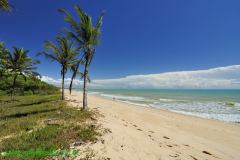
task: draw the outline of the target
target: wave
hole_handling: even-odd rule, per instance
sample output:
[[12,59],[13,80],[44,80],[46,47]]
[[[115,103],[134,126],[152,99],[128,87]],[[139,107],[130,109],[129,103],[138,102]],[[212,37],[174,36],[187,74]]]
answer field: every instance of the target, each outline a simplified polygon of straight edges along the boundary
[[212,119],[228,122],[230,122],[239,123],[240,121],[240,114],[220,114],[214,113],[216,114],[212,113],[211,114],[207,113],[198,113],[190,112],[182,111],[174,110],[170,110],[170,111],[183,114],[188,115],[199,117],[203,118]]
[[122,102],[139,106],[146,107],[152,107],[171,111],[183,114],[195,116],[204,118],[213,119],[229,122],[240,122],[240,103],[238,102],[232,102],[234,105],[230,107],[223,101],[213,101],[193,100],[179,99],[163,98],[147,97],[136,96],[132,96],[116,94],[110,94],[98,92],[91,92],[90,94],[96,95],[105,98]]
[[87,94],[94,95],[99,95],[101,93],[99,92],[90,92]]
[[141,101],[141,102],[145,101],[145,98],[144,97],[130,96],[117,95],[105,94],[100,94],[100,96],[105,97],[109,99],[125,100],[128,101],[126,100],[133,101]]

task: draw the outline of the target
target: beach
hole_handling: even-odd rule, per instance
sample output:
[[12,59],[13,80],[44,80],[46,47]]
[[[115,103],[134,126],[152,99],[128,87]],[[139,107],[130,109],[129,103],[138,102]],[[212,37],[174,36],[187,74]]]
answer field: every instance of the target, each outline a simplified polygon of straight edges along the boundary
[[[81,150],[85,147],[90,147],[100,156],[116,160],[136,160],[140,159],[145,160],[169,160],[173,159],[194,160],[213,160],[217,159],[230,160],[239,160],[240,154],[240,125],[236,123],[229,123],[220,121],[201,118],[168,111],[149,107],[139,106],[97,96],[92,95],[88,95],[88,105],[91,110],[97,110],[102,115],[98,120],[102,127],[110,131],[101,137],[101,140],[94,144],[87,144],[87,146],[81,146],[77,149]],[[82,92],[73,91],[71,97],[66,89],[66,95],[67,99],[71,105],[78,108],[82,108]]]

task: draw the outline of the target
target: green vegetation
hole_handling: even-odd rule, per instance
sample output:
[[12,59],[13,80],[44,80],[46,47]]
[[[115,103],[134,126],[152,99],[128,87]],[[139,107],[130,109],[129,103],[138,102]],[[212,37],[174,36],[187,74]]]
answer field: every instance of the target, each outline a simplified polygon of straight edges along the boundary
[[11,95],[11,100],[14,101],[14,95],[22,95],[43,94],[51,94],[57,92],[58,92],[58,88],[54,86],[41,81],[40,79],[40,75],[36,72],[36,68],[35,65],[39,63],[39,61],[31,59],[28,55],[28,51],[22,48],[18,48],[14,47],[12,53],[7,49],[4,46],[3,42],[0,42],[0,90],[4,91],[4,93]]
[[47,41],[46,41],[44,46],[47,51],[39,53],[40,54],[45,55],[47,59],[48,58],[59,63],[61,66],[62,85],[62,100],[64,100],[64,85],[65,75],[68,69],[69,68],[79,61],[79,60],[76,59],[76,55],[77,55],[79,50],[78,49],[73,47],[73,43],[71,42],[66,38],[61,36],[57,36],[57,41],[58,45],[55,45],[54,43]]
[[13,47],[13,51],[11,54],[8,50],[6,53],[5,57],[1,59],[0,63],[5,72],[9,72],[8,73],[7,75],[13,77],[12,82],[9,89],[11,97],[11,100],[14,100],[14,97],[17,80],[18,76],[22,76],[26,81],[27,77],[34,77],[41,76],[35,71],[36,69],[37,68],[33,66],[39,63],[39,61],[35,60],[33,60],[27,55],[28,51],[23,49],[24,48],[19,48]]
[[[51,95],[42,95],[20,96],[16,96],[16,103],[8,103],[7,96],[4,95],[0,96],[0,151],[19,150],[25,151],[28,150],[48,150],[69,149],[71,144],[75,142],[79,142],[83,143],[96,141],[100,134],[97,132],[98,126],[94,125],[96,113],[85,111],[77,110],[66,105],[66,102],[59,100],[59,94],[53,94]],[[21,158],[33,159],[50,158],[45,156],[32,156],[26,157],[24,156],[0,156],[1,159],[23,159]]]
[[0,10],[7,11],[11,11],[12,8],[8,0],[0,0]]
[[[68,22],[71,27],[71,31],[66,31],[68,36],[69,37],[74,41],[75,41],[78,46],[82,49],[83,53],[83,55],[81,61],[83,62],[84,66],[83,77],[84,81],[83,88],[83,109],[87,109],[87,83],[89,80],[89,67],[92,61],[95,54],[95,48],[99,43],[100,32],[100,28],[102,24],[103,14],[101,14],[97,21],[95,27],[92,23],[92,18],[83,11],[80,7],[76,5],[75,8],[76,11],[79,16],[80,20],[80,22],[74,20],[74,19],[68,12],[63,9],[58,10],[63,13],[64,13],[65,17],[64,18],[66,22]],[[75,68],[76,73],[78,69]]]

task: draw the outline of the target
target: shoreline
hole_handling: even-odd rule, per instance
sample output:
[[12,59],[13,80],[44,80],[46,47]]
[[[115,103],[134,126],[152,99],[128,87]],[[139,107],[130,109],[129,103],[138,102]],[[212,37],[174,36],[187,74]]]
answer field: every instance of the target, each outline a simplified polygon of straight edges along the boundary
[[[118,102],[132,105],[136,106],[141,107],[151,108],[159,110],[171,112],[183,115],[190,116],[198,118],[201,118],[211,120],[223,122],[225,123],[240,124],[240,121],[230,121],[214,118],[209,118],[206,116],[201,116],[201,113],[197,114],[197,113],[182,111],[168,109],[166,108],[162,108],[148,104],[145,104],[137,103],[125,100],[121,100],[112,98],[99,95],[94,93],[93,95],[90,91],[88,94],[88,95],[97,97],[102,98],[104,99]],[[82,91],[74,90],[77,92],[83,93],[82,92]],[[113,97],[115,96],[113,95],[112,95]]]
[[[240,125],[236,123],[232,123],[192,116],[165,110],[147,107],[141,107],[123,102],[116,101],[93,95],[88,95],[90,109],[96,109],[104,116],[98,119],[103,127],[109,129],[111,132],[103,136],[104,143],[96,143],[91,146],[98,154],[107,156],[113,159],[128,159],[132,160],[139,159],[195,159],[234,159],[238,160],[240,156]],[[82,97],[81,92],[73,91],[72,96],[69,96],[67,91],[67,98],[75,101],[72,105],[76,107],[81,107]]]

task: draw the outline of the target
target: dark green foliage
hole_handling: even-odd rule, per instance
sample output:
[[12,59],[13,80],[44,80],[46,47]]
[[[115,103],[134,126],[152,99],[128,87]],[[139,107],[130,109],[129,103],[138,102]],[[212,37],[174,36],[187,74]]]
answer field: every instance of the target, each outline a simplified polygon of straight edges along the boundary
[[11,96],[11,100],[14,101],[15,91],[19,89],[23,90],[22,86],[21,88],[17,88],[17,86],[20,86],[17,83],[17,79],[20,77],[24,78],[24,80],[25,80],[32,77],[35,78],[41,76],[36,72],[36,68],[35,65],[41,62],[31,59],[28,55],[28,53],[29,51],[22,48],[13,47],[13,49],[12,53],[7,50],[4,50],[4,47],[1,47],[1,52],[3,52],[4,53],[0,60],[0,66],[2,69],[3,70],[2,78],[6,77],[8,82],[10,81],[8,78],[9,77],[13,78],[11,80],[11,85],[8,85],[8,94],[9,92]]
[[[26,81],[23,77],[19,77],[16,81],[15,92],[16,95],[23,95],[40,94],[50,94],[58,92],[59,88],[56,87],[52,85],[46,83],[37,78],[26,78]],[[12,84],[13,76],[7,76],[9,77],[2,78],[2,80],[0,82],[0,90],[4,91],[10,94],[11,92]]]
[[41,76],[36,72],[36,68],[35,65],[40,62],[32,59],[27,55],[28,51],[23,49],[24,48],[19,48],[13,47],[13,49],[12,53],[7,49],[4,47],[4,43],[0,41],[0,90],[4,91],[10,95],[22,95],[43,94],[51,94],[57,92],[58,88],[41,81],[39,78]]

